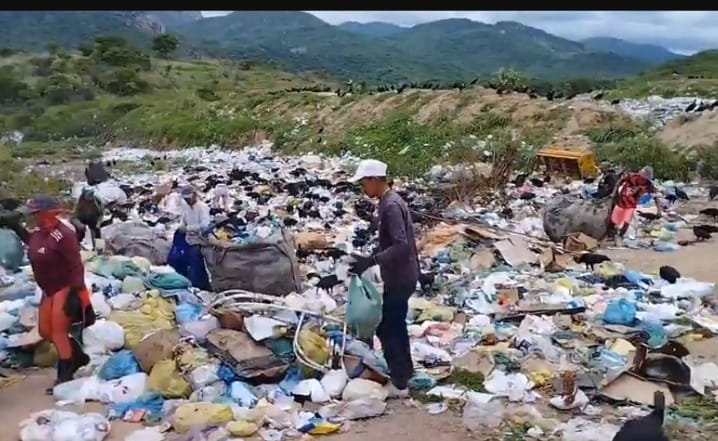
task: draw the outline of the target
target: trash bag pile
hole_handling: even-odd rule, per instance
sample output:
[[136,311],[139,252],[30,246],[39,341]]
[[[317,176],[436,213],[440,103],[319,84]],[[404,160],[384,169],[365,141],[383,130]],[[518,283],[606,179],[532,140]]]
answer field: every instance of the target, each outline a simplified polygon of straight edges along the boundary
[[[213,226],[196,237],[187,237],[188,246],[199,246],[210,277],[211,290],[202,290],[166,262],[159,262],[151,240],[144,246],[103,253],[84,251],[86,279],[99,320],[83,332],[82,344],[92,360],[71,382],[55,386],[53,394],[58,403],[97,401],[106,404],[106,416],[48,410],[32,415],[20,424],[20,440],[64,441],[69,431],[89,441],[105,439],[115,419],[139,424],[128,440],[162,439],[170,431],[192,440],[258,436],[265,440],[336,433],[349,422],[387,413],[389,372],[377,339],[373,349],[365,343],[381,321],[382,281],[375,268],[361,277],[348,275],[349,254],[370,252],[376,238],[372,224],[374,206],[361,197],[357,187],[346,181],[354,159],[313,156],[278,158],[265,146],[237,151],[195,148],[177,152],[109,151],[106,157],[181,161],[185,168],[168,176],[116,174],[130,202],[124,207],[127,220],[108,226],[141,225],[170,243],[177,223],[171,187],[190,181],[213,210]],[[534,201],[511,197],[526,190],[509,184],[504,197],[479,207],[427,203],[431,187],[448,178],[439,168],[421,181],[394,185],[417,214],[416,224],[422,279],[410,301],[407,320],[415,371],[410,383],[413,399],[433,415],[461,405],[464,424],[472,431],[498,427],[507,420],[521,420],[532,437],[571,432],[573,439],[597,439],[617,427],[599,421],[601,399],[651,406],[655,390],[665,393],[667,404],[681,400],[676,388],[716,401],[718,386],[717,352],[718,314],[714,308],[715,285],[680,276],[675,284],[609,260],[588,267],[564,249],[549,245],[542,228],[539,206],[563,190],[549,185],[533,188]],[[30,268],[24,265],[19,272],[7,268],[0,290],[0,364],[7,367],[53,366],[55,355],[37,334],[37,308],[41,294],[34,285]],[[598,242],[579,234],[571,240],[583,251],[596,250]],[[542,415],[534,405],[545,401],[560,416]],[[222,184],[220,204],[215,206],[214,189]],[[563,186],[580,194],[582,182]],[[680,228],[663,223],[660,232]]]

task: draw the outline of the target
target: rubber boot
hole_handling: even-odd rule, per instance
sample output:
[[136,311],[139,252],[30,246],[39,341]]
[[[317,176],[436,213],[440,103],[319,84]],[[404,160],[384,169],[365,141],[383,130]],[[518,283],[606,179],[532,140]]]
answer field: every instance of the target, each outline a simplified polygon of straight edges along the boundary
[[46,395],[52,395],[53,393],[54,387],[60,384],[68,381],[72,379],[72,375],[68,377],[68,370],[72,360],[58,360],[56,364],[57,377],[52,387],[46,389]]
[[67,375],[72,379],[77,371],[82,367],[90,363],[90,358],[83,350],[80,344],[76,339],[71,337],[70,340],[72,348],[72,357],[68,360]]

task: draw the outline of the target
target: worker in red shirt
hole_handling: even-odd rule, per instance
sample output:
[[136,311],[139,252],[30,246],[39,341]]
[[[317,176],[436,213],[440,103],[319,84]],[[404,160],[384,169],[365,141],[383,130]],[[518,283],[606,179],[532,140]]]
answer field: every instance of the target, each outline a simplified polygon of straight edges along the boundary
[[[71,380],[78,369],[91,361],[76,338],[70,335],[73,327],[83,328],[92,325],[95,320],[95,315],[84,279],[84,267],[80,254],[79,244],[72,229],[59,220],[59,216],[63,211],[58,201],[48,196],[38,196],[31,199],[21,211],[28,215],[34,227],[28,231],[17,223],[9,225],[18,235],[28,247],[28,255],[36,282],[43,294],[39,310],[39,333],[42,338],[53,343],[58,354],[57,373],[57,384]],[[51,387],[47,393],[53,393]]]
[[[646,166],[637,173],[629,173],[624,175],[615,186],[614,193],[615,204],[611,216],[611,221],[617,234],[616,239],[616,245],[622,246],[623,237],[626,233],[641,197],[646,194],[655,194],[657,191],[652,182],[653,176],[653,170],[651,166]],[[661,208],[657,197],[653,197],[659,217],[661,214]]]

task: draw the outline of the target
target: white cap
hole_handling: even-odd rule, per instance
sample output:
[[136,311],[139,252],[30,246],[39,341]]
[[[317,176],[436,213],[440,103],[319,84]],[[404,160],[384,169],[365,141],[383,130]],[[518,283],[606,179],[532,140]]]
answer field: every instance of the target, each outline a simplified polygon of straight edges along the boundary
[[366,160],[362,160],[359,164],[356,171],[355,175],[351,179],[352,182],[357,182],[364,178],[375,177],[386,177],[387,165],[381,161],[370,159]]

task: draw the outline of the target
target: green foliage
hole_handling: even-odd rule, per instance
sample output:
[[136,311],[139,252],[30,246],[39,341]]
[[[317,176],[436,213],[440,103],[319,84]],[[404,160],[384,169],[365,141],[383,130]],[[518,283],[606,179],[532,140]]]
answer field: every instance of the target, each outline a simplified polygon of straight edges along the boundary
[[501,67],[496,74],[498,87],[508,90],[514,90],[522,84],[522,79],[519,73],[512,69],[508,69]]
[[153,39],[152,47],[155,52],[161,57],[168,58],[171,54],[175,52],[179,45],[179,41],[177,37],[171,34],[164,33],[158,36]]
[[593,128],[585,131],[585,135],[595,143],[601,144],[612,143],[618,143],[626,139],[634,137],[639,133],[635,130],[627,127],[611,127],[609,128]]
[[686,179],[694,170],[695,162],[676,152],[656,138],[642,134],[633,137],[624,139],[617,143],[598,147],[597,156],[599,160],[608,160],[622,165],[628,169],[636,171],[647,165],[653,166],[655,176],[662,179]]
[[95,39],[94,51],[91,55],[97,62],[106,64],[110,66],[125,67],[136,67],[145,70],[149,70],[151,66],[150,58],[133,46],[129,44],[127,40],[121,37],[111,36],[99,37]]
[[2,47],[4,48],[0,48],[0,57],[9,57],[16,54],[18,51],[12,48],[6,47]]
[[208,88],[199,88],[196,92],[198,97],[206,101],[213,102],[211,101],[216,101],[220,100],[220,97],[212,90]]
[[149,83],[140,77],[136,70],[126,67],[119,67],[103,73],[98,79],[98,84],[102,89],[114,94],[121,96],[130,96],[145,92],[150,89]]
[[26,100],[28,89],[29,89],[28,85],[18,79],[10,72],[4,70],[0,72],[0,104],[10,105],[20,103]]

